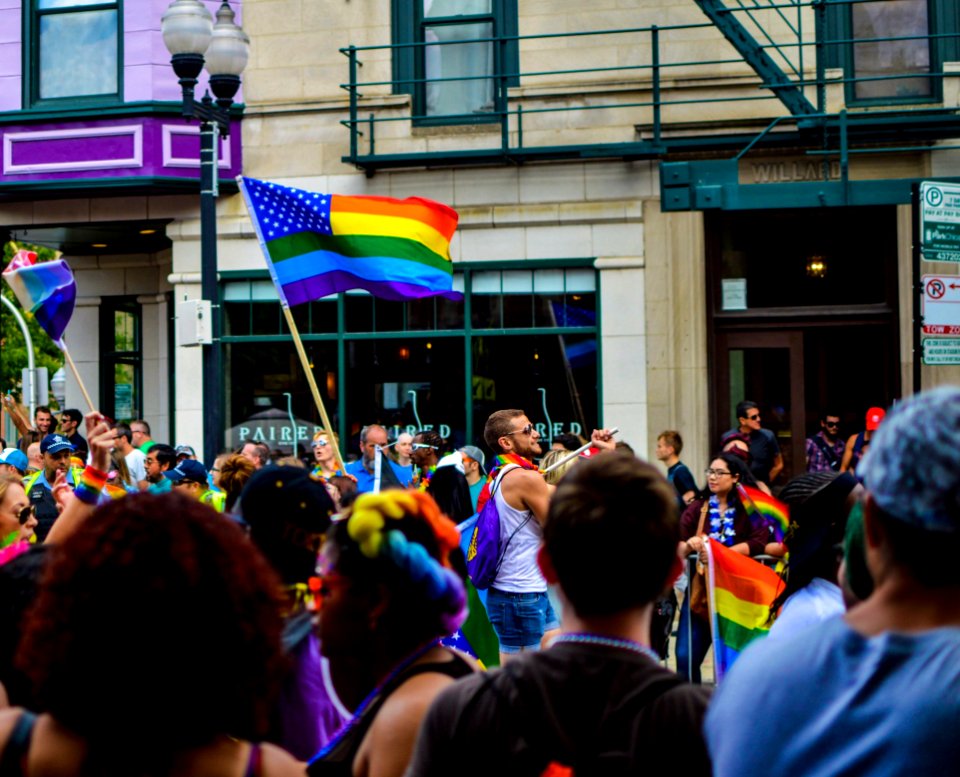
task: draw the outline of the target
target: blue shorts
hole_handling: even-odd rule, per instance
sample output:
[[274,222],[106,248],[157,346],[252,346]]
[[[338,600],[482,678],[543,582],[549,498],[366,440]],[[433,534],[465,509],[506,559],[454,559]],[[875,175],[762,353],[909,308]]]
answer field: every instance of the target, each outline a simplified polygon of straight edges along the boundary
[[501,653],[518,653],[521,649],[539,648],[541,639],[545,631],[559,628],[559,624],[546,592],[524,593],[516,593],[506,592],[492,587],[488,589],[486,606],[489,618],[499,640]]

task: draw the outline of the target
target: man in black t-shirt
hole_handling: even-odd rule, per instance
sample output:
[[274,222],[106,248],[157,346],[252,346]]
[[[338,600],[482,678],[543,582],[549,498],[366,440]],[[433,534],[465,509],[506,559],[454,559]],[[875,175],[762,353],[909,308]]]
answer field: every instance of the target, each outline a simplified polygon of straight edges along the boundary
[[78,428],[83,419],[82,413],[77,409],[67,409],[62,411],[60,418],[60,434],[68,439],[75,449],[75,455],[85,462],[88,454],[88,446],[84,437],[78,433]]
[[667,467],[667,479],[674,487],[677,493],[678,506],[681,512],[696,498],[697,488],[694,478],[688,467],[679,458],[683,445],[682,439],[678,431],[668,430],[663,432],[658,436],[655,454],[658,460]]
[[638,774],[650,769],[654,753],[681,754],[683,774],[710,775],[710,765],[700,729],[709,697],[706,689],[688,684],[660,665],[650,648],[649,624],[653,603],[680,573],[678,518],[673,490],[652,466],[627,453],[616,451],[596,456],[572,469],[556,489],[544,527],[544,543],[537,561],[547,581],[558,585],[563,606],[562,633],[547,650],[522,654],[501,669],[464,678],[443,691],[431,707],[424,722],[407,777],[442,775],[540,775],[545,773],[602,774]]

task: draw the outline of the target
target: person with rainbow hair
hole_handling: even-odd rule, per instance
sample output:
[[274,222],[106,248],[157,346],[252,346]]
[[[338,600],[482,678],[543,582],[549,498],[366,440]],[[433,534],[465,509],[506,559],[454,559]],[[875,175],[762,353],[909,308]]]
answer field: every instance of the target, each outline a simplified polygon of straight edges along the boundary
[[321,551],[321,605],[319,631],[323,655],[329,660],[334,686],[343,704],[355,715],[309,763],[310,776],[345,775],[379,777],[401,775],[409,763],[422,718],[433,699],[456,679],[473,673],[477,666],[467,657],[440,645],[440,640],[458,629],[466,617],[465,568],[455,524],[441,513],[431,496],[421,492],[394,490],[359,496],[345,518],[333,524]]

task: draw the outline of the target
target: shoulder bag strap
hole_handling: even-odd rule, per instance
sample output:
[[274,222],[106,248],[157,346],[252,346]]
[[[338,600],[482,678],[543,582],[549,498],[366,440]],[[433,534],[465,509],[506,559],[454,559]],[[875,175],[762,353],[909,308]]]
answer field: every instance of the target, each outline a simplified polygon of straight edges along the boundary
[[24,710],[17,721],[0,757],[0,777],[19,777],[25,773],[24,766],[29,749],[36,720],[36,715],[28,711]]
[[700,515],[699,521],[696,532],[694,536],[700,536],[702,533],[705,520],[709,507],[709,499],[705,499],[703,503]]

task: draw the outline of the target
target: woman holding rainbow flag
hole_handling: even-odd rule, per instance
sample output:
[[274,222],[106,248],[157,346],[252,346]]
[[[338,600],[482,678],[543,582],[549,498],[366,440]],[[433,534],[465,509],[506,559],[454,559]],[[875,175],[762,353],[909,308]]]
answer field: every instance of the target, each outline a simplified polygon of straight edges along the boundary
[[[741,458],[731,453],[720,453],[710,464],[706,471],[707,489],[703,497],[690,504],[681,516],[681,552],[684,557],[696,552],[704,562],[705,550],[704,537],[708,537],[744,555],[751,556],[763,553],[770,533],[765,524],[751,520],[740,498],[737,486],[748,474]],[[694,612],[690,612],[693,586],[692,580],[681,609],[676,652],[678,673],[694,682],[701,682],[700,666],[711,644],[711,631],[705,615],[697,614],[694,602]]]

